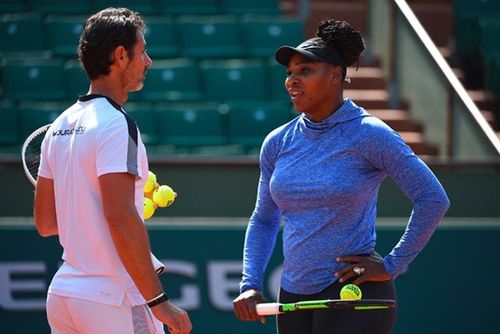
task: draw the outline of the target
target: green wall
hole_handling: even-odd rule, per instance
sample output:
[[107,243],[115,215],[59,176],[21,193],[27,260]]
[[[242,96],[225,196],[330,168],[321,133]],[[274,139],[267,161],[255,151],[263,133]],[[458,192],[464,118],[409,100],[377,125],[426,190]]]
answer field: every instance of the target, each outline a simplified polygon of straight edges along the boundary
[[[444,333],[465,334],[480,334],[493,333],[498,315],[496,302],[500,296],[500,291],[494,287],[500,279],[500,267],[496,266],[500,233],[500,219],[474,219],[447,219],[439,228],[426,248],[412,264],[409,269],[396,280],[399,299],[398,320],[393,334],[440,334]],[[267,325],[237,321],[231,310],[231,301],[237,294],[237,288],[240,276],[242,246],[244,235],[244,225],[240,219],[221,221],[212,220],[213,225],[198,225],[191,220],[174,226],[164,223],[169,219],[158,219],[148,224],[154,253],[167,264],[167,273],[161,277],[173,302],[188,309],[194,325],[193,334],[269,334],[274,333],[274,318],[268,318]],[[38,237],[31,224],[22,224],[14,219],[4,219],[0,225],[0,333],[49,334],[44,311],[45,291],[54,272],[58,266],[61,250],[55,238],[45,239]],[[378,231],[378,250],[385,255],[397,241],[402,233],[402,219],[380,219]],[[266,284],[268,301],[273,300],[281,255],[279,243],[267,271]]]
[[[156,216],[183,217],[248,217],[251,213],[254,205],[259,174],[257,162],[226,163],[222,162],[205,163],[169,161],[161,163],[153,162],[149,168],[156,173],[160,184],[170,184],[180,195],[171,207],[157,211]],[[500,208],[498,201],[500,194],[500,167],[489,167],[475,168],[434,166],[430,165],[443,184],[451,200],[451,207],[448,213],[449,217],[500,217]],[[26,178],[19,162],[0,163],[0,182],[4,190],[0,207],[0,217],[32,216],[33,188]],[[379,215],[385,217],[409,215],[411,208],[410,202],[398,188],[388,179],[381,188],[379,200]]]

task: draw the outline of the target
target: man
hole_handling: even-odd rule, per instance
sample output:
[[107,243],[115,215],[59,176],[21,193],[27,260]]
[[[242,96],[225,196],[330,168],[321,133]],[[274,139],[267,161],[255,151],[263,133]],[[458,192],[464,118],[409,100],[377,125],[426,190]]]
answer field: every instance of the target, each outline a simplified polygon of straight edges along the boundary
[[91,82],[88,95],[81,97],[54,121],[43,142],[41,160],[35,195],[34,217],[38,233],[43,236],[57,235],[64,250],[62,258],[64,262],[55,275],[49,287],[47,301],[47,316],[53,333],[164,333],[162,322],[167,325],[171,333],[189,333],[192,327],[188,314],[169,302],[151,262],[148,235],[142,220],[143,202],[143,187],[148,175],[148,165],[146,151],[135,123],[122,108],[127,99],[127,93],[142,89],[146,73],[152,62],[145,49],[144,22],[139,14],[124,8],[109,8],[96,13],[86,20],[78,48],[78,56]]

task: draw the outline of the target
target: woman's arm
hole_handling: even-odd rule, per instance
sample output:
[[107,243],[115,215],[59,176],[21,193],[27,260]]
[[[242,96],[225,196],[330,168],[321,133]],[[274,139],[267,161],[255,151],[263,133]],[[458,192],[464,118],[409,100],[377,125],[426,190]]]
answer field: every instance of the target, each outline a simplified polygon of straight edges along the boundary
[[393,179],[396,184],[413,203],[413,209],[407,223],[405,231],[397,244],[383,260],[384,267],[389,275],[394,278],[404,271],[411,262],[425,246],[431,237],[437,226],[449,207],[450,203],[445,191],[437,178],[427,165],[417,156],[413,152],[398,134],[380,121],[374,121],[371,127],[369,136],[365,136],[363,152],[368,159],[373,163],[375,167],[382,170]]

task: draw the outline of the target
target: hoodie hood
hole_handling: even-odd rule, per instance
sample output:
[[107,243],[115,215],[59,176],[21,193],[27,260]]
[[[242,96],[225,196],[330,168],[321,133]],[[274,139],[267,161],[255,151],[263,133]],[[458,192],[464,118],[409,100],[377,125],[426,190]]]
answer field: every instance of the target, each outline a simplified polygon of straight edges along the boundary
[[320,122],[315,122],[307,118],[305,114],[301,114],[299,121],[299,125],[304,133],[314,135],[318,135],[324,132],[341,123],[364,117],[370,116],[364,109],[358,106],[350,99],[346,98],[343,103],[334,113],[324,120]]

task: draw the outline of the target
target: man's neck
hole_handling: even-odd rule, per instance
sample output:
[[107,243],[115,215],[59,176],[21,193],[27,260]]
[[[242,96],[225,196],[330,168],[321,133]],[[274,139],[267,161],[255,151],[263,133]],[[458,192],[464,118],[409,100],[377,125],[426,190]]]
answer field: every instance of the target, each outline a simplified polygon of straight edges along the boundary
[[107,76],[108,77],[101,77],[95,80],[91,81],[91,82],[88,94],[98,94],[103,95],[110,98],[121,106],[123,106],[128,99],[128,95],[116,81],[113,81],[111,77]]

